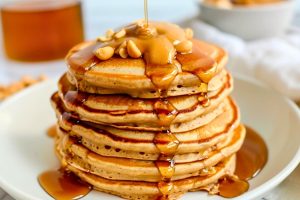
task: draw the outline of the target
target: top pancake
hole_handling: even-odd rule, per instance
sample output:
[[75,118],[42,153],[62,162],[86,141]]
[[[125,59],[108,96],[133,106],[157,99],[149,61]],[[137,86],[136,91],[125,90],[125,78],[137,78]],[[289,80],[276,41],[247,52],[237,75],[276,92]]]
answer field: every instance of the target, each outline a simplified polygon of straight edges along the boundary
[[[114,94],[119,93],[124,94],[128,94],[134,97],[147,98],[159,98],[160,94],[152,79],[146,75],[146,69],[147,65],[143,58],[134,59],[130,58],[122,58],[115,56],[105,61],[101,61],[92,53],[103,44],[96,42],[87,42],[75,46],[69,53],[66,59],[69,69],[68,78],[71,83],[77,86],[79,90],[91,93],[106,94]],[[216,90],[216,86],[220,80],[221,72],[227,60],[227,55],[224,50],[216,46],[197,40],[192,40],[193,44],[193,48],[192,53],[184,54],[177,54],[175,61],[178,68],[176,75],[164,93],[165,96],[172,96],[187,95]],[[167,66],[162,65],[150,66],[159,71],[163,70]],[[196,70],[201,71],[203,80],[195,74]],[[213,79],[207,79],[208,74]],[[206,63],[211,60],[211,64]]]

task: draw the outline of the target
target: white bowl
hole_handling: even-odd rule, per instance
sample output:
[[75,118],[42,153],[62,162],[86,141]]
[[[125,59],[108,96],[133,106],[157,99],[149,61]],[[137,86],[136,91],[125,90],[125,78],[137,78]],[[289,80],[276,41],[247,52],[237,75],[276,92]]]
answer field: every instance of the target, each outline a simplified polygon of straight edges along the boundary
[[249,40],[275,36],[283,33],[287,29],[291,22],[293,16],[293,12],[295,5],[295,0],[286,0],[279,3],[275,3],[266,5],[261,5],[248,7],[244,6],[235,6],[228,9],[215,6],[202,2],[200,3],[201,11],[200,15],[203,20],[210,24],[215,26],[221,30],[238,36],[244,39]]
[[[53,200],[50,196],[45,193],[38,183],[37,177],[41,172],[51,169],[57,169],[59,165],[58,161],[55,157],[53,149],[53,139],[47,137],[45,130],[56,121],[54,112],[51,108],[49,100],[52,93],[56,90],[57,86],[56,81],[48,81],[29,88],[4,102],[0,106],[0,136],[1,140],[0,151],[0,186],[4,189],[17,200]],[[250,190],[242,195],[233,199],[238,200],[243,200],[256,199],[277,185],[292,172],[298,164],[300,159],[300,153],[299,149],[300,143],[300,110],[294,103],[275,92],[254,83],[249,82],[242,79],[235,79],[235,89],[233,95],[241,109],[242,118],[243,122],[258,131],[267,143],[269,154],[269,159],[264,169],[255,178],[250,181]],[[189,192],[182,197],[182,200],[193,200],[197,199],[208,200],[225,200],[221,197],[208,195],[204,192]],[[93,191],[81,200],[119,200],[120,198],[100,192]]]

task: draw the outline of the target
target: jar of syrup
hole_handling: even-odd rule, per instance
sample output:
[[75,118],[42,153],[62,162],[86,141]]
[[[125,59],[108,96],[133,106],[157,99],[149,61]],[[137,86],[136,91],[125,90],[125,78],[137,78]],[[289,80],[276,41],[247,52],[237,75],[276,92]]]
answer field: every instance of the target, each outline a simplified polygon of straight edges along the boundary
[[84,40],[83,24],[82,20],[81,3],[79,0],[25,0],[21,1],[8,1],[1,6],[1,13],[3,36],[4,49],[8,58],[20,61],[43,61],[63,58],[71,47]]

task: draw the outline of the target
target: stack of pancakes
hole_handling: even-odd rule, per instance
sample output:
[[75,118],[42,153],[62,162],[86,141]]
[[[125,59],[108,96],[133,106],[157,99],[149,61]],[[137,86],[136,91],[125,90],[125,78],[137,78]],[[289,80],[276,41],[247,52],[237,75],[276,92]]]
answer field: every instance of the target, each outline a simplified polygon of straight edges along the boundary
[[[229,95],[233,88],[233,81],[231,76],[224,68],[227,58],[226,52],[218,47],[192,38],[193,48],[192,52],[185,54],[177,54],[174,59],[179,63],[173,79],[164,89],[159,88],[152,82],[159,80],[160,76],[152,77],[148,76],[146,72],[149,65],[143,58],[122,58],[116,55],[107,60],[99,60],[93,53],[103,42],[87,42],[76,46],[69,53],[66,59],[68,66],[68,72],[61,77],[58,84],[58,91],[51,98],[52,105],[56,112],[58,123],[56,142],[56,152],[63,166],[90,184],[97,190],[116,195],[129,199],[175,199],[187,191],[207,190],[216,194],[218,190],[218,180],[227,175],[233,175],[235,167],[235,153],[241,148],[245,135],[245,129],[240,123],[240,117],[238,107]],[[189,69],[196,66],[201,70],[202,76]],[[200,67],[209,60],[214,65],[207,67]],[[165,75],[159,82],[164,82]]]

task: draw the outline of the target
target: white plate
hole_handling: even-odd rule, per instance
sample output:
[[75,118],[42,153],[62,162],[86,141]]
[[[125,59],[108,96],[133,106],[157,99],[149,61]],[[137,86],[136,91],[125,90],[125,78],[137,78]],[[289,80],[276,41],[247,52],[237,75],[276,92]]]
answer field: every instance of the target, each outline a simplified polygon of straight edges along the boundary
[[[0,187],[2,187],[12,196],[18,200],[51,200],[52,198],[46,194],[37,182],[37,176],[45,170],[58,168],[59,164],[54,155],[52,139],[46,136],[45,130],[55,122],[54,113],[50,106],[49,99],[50,95],[56,90],[56,84],[53,80],[32,87],[20,93],[6,101],[0,106],[0,136],[1,140],[0,151]],[[236,79],[235,84],[235,90],[233,95],[237,101],[241,109],[242,117],[244,123],[255,129],[260,133],[267,143],[269,151],[269,159],[267,165],[259,175],[250,181],[251,187],[249,191],[243,195],[234,199],[253,199],[257,198],[280,183],[283,179],[289,175],[299,162],[300,158],[299,146],[300,142],[300,112],[295,104],[273,91],[256,84],[240,79]],[[186,200],[199,199],[215,200],[223,198],[217,196],[209,196],[203,192],[187,193],[182,199]],[[94,191],[87,196],[82,200],[112,200],[121,198]]]

